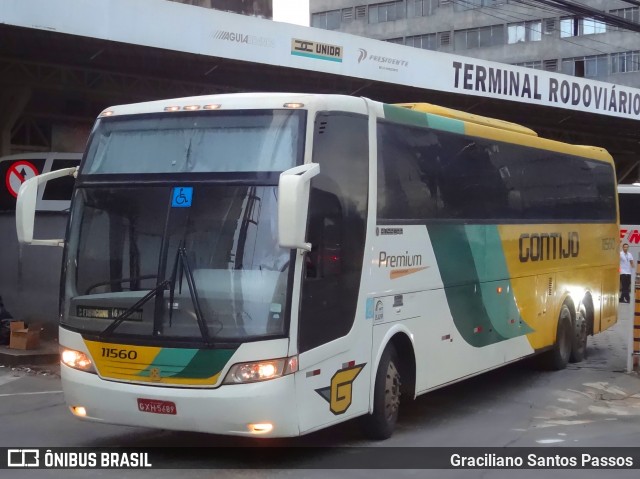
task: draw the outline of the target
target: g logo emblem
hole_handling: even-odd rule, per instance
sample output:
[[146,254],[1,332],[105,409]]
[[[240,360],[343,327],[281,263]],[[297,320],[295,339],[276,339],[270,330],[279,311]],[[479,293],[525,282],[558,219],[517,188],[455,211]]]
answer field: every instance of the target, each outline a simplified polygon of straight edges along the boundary
[[348,410],[352,403],[352,396],[353,382],[367,363],[362,364],[339,370],[332,377],[330,386],[315,390],[330,404],[330,410],[334,415],[338,415],[342,414]]

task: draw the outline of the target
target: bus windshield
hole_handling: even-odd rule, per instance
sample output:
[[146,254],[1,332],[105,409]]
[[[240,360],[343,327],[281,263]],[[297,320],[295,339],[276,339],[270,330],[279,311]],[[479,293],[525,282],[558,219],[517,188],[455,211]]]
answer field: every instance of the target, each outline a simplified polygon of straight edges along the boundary
[[[301,112],[275,111],[248,112],[244,111],[210,115],[113,120],[102,121],[94,133],[75,193],[67,248],[62,321],[68,327],[103,337],[117,335],[184,341],[241,341],[287,334],[291,250],[280,248],[277,241],[277,173],[302,162],[305,115]],[[144,181],[144,175],[155,174],[153,181]]]
[[239,111],[220,111],[193,113],[178,113],[102,119],[97,123],[81,173],[86,174],[194,173],[219,172],[250,172],[283,171],[296,165],[296,150],[300,147],[298,139],[305,136],[299,134],[304,125],[304,112],[297,110],[243,110]]

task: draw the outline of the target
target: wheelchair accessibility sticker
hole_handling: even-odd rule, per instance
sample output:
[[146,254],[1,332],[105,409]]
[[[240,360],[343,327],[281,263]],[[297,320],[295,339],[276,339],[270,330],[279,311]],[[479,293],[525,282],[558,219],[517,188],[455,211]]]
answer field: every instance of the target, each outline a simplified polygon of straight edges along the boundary
[[174,187],[172,194],[172,208],[188,208],[192,206],[193,187]]

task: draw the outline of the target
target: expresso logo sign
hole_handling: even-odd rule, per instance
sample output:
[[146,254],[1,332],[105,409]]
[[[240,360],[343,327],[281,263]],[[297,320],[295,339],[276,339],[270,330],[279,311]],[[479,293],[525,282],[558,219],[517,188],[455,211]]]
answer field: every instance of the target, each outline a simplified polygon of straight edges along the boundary
[[408,67],[408,62],[404,60],[397,58],[383,56],[374,54],[370,54],[367,50],[360,48],[359,50],[358,63],[360,64],[364,62],[372,62],[377,64],[379,69],[384,70],[397,72],[400,68],[404,68]]
[[520,235],[519,242],[519,258],[520,262],[537,261],[565,259],[579,256],[580,242],[578,232],[570,232],[565,235],[562,233],[527,233]]
[[297,39],[292,39],[291,54],[296,56],[300,56],[317,59],[338,62],[342,62],[343,58],[343,48],[340,46],[321,43],[312,41]]
[[239,32],[235,32],[222,30],[216,30],[213,35],[213,39],[229,42],[264,47],[274,47],[275,43],[272,39],[265,37],[260,37]]

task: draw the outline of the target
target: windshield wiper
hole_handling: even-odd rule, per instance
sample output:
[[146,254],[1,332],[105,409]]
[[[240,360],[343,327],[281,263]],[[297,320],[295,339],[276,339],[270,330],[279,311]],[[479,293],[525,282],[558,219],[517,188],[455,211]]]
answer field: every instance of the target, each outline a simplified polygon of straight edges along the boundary
[[[180,270],[179,274],[180,280],[179,288],[181,293],[183,271],[186,278],[198,325],[202,337],[208,345],[210,337],[208,329],[204,317],[198,296],[194,278],[186,252],[186,248],[180,246],[177,251],[176,259],[174,265],[170,288],[169,311],[169,320],[171,325],[173,310],[173,302],[175,291],[175,284],[178,277],[178,263],[180,266]],[[220,330],[223,328],[220,322]]]
[[[172,321],[174,295],[176,282],[179,275],[180,281],[179,287],[181,293],[182,285],[182,279],[183,273],[186,278],[198,325],[201,335],[205,342],[209,344],[210,337],[204,317],[198,296],[194,278],[188,258],[184,247],[179,247],[177,252],[171,279],[159,283],[143,297],[112,321],[113,322],[99,334],[101,338],[105,338],[114,332],[117,327],[142,306],[161,292],[167,289],[170,291],[169,306],[169,320]],[[222,330],[223,326],[221,322],[217,321],[220,327],[215,334]]]
[[165,290],[171,284],[169,280],[166,280],[158,284],[143,297],[124,312],[114,319],[112,323],[99,334],[103,338],[112,334],[115,329],[139,308],[155,296],[160,292]]

